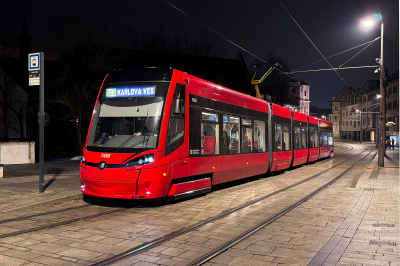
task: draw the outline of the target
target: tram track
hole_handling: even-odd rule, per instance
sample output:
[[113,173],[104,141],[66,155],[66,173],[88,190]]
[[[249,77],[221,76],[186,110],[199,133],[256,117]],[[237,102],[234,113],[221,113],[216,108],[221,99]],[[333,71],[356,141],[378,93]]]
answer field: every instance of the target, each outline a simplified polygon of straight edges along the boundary
[[[48,224],[20,230],[13,232],[2,234],[0,234],[0,239],[43,230],[57,227],[70,224],[81,221],[94,218],[100,217],[106,215],[129,210],[131,208],[125,207],[122,208],[114,209],[90,215],[75,218],[62,221],[54,222],[48,221]],[[262,200],[284,191],[305,182],[318,176],[338,166],[349,159],[344,159],[343,161],[314,175],[292,185],[276,191],[266,195],[262,197],[248,202],[231,209],[224,211],[218,215],[222,215],[221,218],[224,216],[248,206],[256,203]],[[48,212],[44,213],[40,213],[31,215],[18,217],[4,220],[0,220],[0,224],[5,225],[9,223],[24,221],[34,218],[49,215],[64,213],[71,211],[88,208],[92,207],[94,205],[88,204],[87,205],[72,207],[67,208]],[[352,148],[347,150],[341,153],[348,152],[353,150],[353,146],[349,145]],[[218,219],[214,215],[212,220]],[[196,224],[192,226],[198,227],[199,225]],[[143,205],[139,205],[138,208],[139,208]],[[359,155],[355,155],[354,157]]]
[[319,187],[309,194],[285,208],[278,212],[272,215],[268,218],[255,226],[247,230],[241,234],[220,246],[214,249],[210,252],[194,260],[188,265],[193,266],[200,266],[226,251],[230,248],[257,232],[286,214],[310,199],[337,181],[353,168],[356,165],[369,155],[372,151],[371,151],[358,160],[349,167],[344,171],[338,175],[333,179]]
[[[169,241],[177,237],[193,231],[198,228],[208,223],[210,223],[223,218],[228,215],[250,206],[278,194],[307,182],[339,166],[360,155],[369,149],[365,146],[363,146],[364,149],[359,153],[355,155],[345,159],[338,163],[320,172],[284,188],[280,189],[268,194],[235,207],[224,211],[216,215],[194,224],[171,233],[167,235],[149,242],[143,244],[105,260],[92,265],[95,266],[100,266],[109,265],[113,263],[121,260],[125,258],[140,254],[150,249],[160,245]],[[355,165],[373,151],[371,151],[366,155],[358,160],[351,166],[334,179],[334,182],[331,181],[324,185],[325,188],[339,179],[346,173]],[[279,216],[276,216],[275,220],[282,216],[283,214]],[[320,191],[310,194],[314,195]],[[351,150],[353,150],[353,146],[351,146]],[[301,201],[303,202],[307,200]]]

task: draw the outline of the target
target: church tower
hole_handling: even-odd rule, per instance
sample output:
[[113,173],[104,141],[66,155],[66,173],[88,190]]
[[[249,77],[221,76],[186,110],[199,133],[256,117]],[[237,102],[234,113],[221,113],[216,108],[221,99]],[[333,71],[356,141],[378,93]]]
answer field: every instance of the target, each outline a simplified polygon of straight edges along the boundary
[[32,47],[32,42],[33,38],[32,37],[29,33],[26,22],[26,19],[24,15],[24,20],[22,29],[20,34],[18,37],[19,47],[20,59],[25,60],[25,64],[27,65],[28,59],[28,54],[31,53]]

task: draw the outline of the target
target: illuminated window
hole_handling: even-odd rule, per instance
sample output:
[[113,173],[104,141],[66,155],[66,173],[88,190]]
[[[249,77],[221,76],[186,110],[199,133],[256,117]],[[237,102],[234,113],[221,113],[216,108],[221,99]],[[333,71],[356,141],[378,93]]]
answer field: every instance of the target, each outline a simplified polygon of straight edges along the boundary
[[203,112],[202,113],[201,130],[200,135],[201,133],[201,154],[204,155],[215,155],[219,154],[219,130],[218,115],[213,113]]
[[226,155],[229,154],[236,154],[240,152],[240,147],[239,142],[240,138],[239,123],[239,117],[235,117],[230,115],[223,114],[223,122],[222,143],[222,154]]
[[254,120],[254,152],[266,152],[267,150],[266,142],[265,127],[265,121]]
[[252,120],[250,119],[244,118],[240,121],[242,121],[241,128],[242,132],[241,137],[242,135],[241,142],[241,153],[251,153],[253,145],[251,144],[253,143],[252,136],[253,131],[252,124]]

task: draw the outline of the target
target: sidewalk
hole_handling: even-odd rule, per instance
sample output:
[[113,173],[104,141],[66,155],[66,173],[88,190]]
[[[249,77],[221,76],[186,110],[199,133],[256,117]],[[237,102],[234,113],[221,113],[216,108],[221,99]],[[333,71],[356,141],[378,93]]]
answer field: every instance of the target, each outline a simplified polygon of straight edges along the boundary
[[309,265],[400,265],[399,197],[399,149],[388,149],[384,168],[379,168],[377,164],[378,156],[376,155],[363,174],[359,179],[355,188],[362,190],[359,199],[350,212],[331,238],[324,246]]
[[0,197],[0,212],[7,212],[15,210],[24,209],[43,204],[54,204],[75,199],[81,198],[82,194],[80,190],[79,169],[79,161],[63,161],[59,162],[49,162],[44,164],[45,173],[44,177],[45,193],[39,193],[39,175],[38,164],[8,165],[4,165],[4,178],[0,178],[0,193],[3,197]]

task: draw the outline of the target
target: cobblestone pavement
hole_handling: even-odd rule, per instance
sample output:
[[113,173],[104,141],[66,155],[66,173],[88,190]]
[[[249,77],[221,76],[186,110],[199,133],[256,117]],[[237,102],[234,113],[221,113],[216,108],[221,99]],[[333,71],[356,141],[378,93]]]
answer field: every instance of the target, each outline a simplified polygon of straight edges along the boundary
[[44,204],[63,202],[81,198],[79,171],[79,161],[63,161],[61,162],[50,162],[44,164],[44,169],[45,193],[39,193],[39,185],[38,164],[8,165],[4,165],[4,178],[0,178],[0,208],[0,215],[5,212],[9,212],[15,210],[28,209],[38,205],[46,205]]
[[[328,263],[335,260],[343,264],[352,264],[351,259],[357,254],[367,253],[368,249],[352,243],[355,241],[376,249],[391,249],[391,253],[378,252],[371,260],[378,260],[380,256],[391,260],[393,266],[398,259],[398,150],[387,152],[392,166],[379,171],[375,179],[375,167],[370,164],[351,176],[350,172],[339,181],[310,200],[215,259],[209,264],[236,265],[298,264],[303,265],[310,263],[318,264],[317,258],[326,257],[322,262]],[[224,186],[207,195],[167,205],[153,206],[127,206],[121,211],[52,228],[0,239],[0,265],[89,265],[125,251],[131,248],[202,220],[261,196],[285,187],[315,174],[362,150],[362,146],[354,145],[354,150],[346,152],[343,145],[336,146],[337,155],[333,159],[321,161],[266,178],[252,178],[247,182],[236,182],[236,186]],[[286,205],[330,177],[327,173],[317,180],[312,180],[228,216],[191,233],[180,237],[139,255],[119,263],[121,265],[185,265],[205,252],[223,243]],[[45,223],[50,219],[58,221],[107,208],[121,208],[100,204],[67,212],[56,213],[51,217],[47,216],[45,220],[36,220]],[[82,206],[86,203],[79,201],[69,201],[50,208],[58,209]],[[0,232],[9,223],[2,225],[1,220],[19,217],[16,212],[2,212],[0,219]],[[345,249],[341,243],[352,236]],[[22,221],[11,226],[13,228],[24,226]],[[340,258],[329,255],[342,252]],[[24,211],[25,216],[36,212]],[[389,240],[389,235],[394,236],[397,240]],[[371,161],[373,153],[365,161]],[[364,262],[358,258],[358,263]],[[1,193],[3,188],[0,183]],[[375,234],[380,234],[377,239]]]

